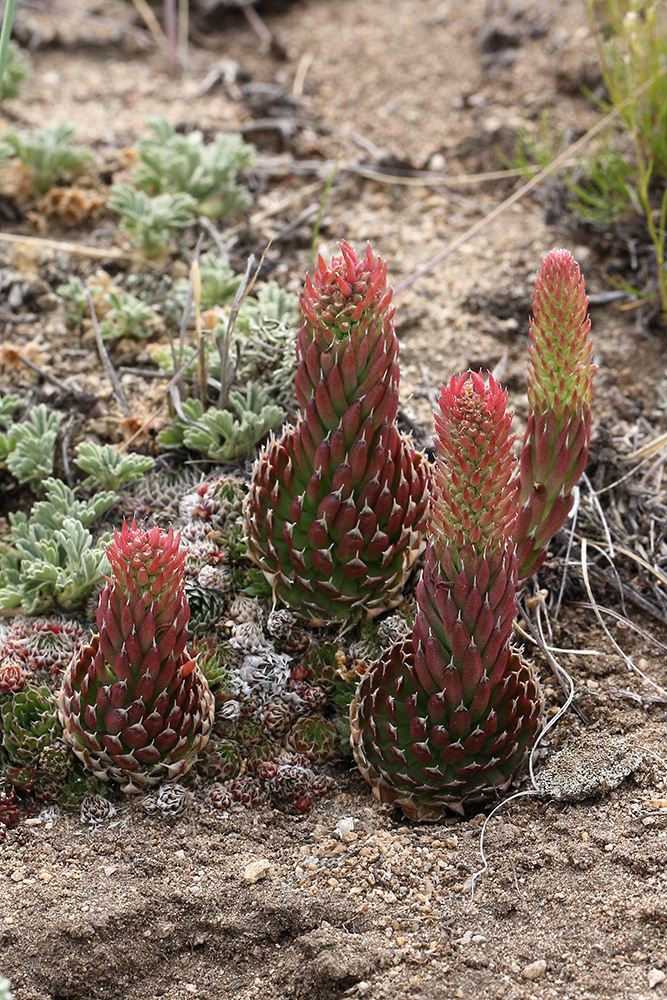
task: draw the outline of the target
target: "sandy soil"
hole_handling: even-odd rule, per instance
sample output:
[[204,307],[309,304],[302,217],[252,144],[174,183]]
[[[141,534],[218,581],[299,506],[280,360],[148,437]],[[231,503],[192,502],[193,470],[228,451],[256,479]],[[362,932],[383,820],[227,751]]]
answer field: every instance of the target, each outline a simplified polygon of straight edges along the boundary
[[[485,838],[489,870],[470,885],[481,864],[478,842],[485,813],[415,827],[376,803],[357,772],[342,764],[336,772],[336,791],[302,818],[264,808],[221,816],[196,799],[187,816],[170,821],[146,815],[136,803],[125,804],[109,824],[93,832],[71,817],[34,817],[11,831],[0,849],[0,971],[13,982],[16,1000],[182,1000],[186,997],[439,1000],[461,997],[562,1000],[667,996],[666,798],[664,765],[648,752],[643,763],[619,788],[575,804],[529,797],[509,803],[489,825]],[[305,0],[259,7],[275,45],[266,52],[243,16],[220,8],[207,21],[193,20],[203,45],[190,44],[188,71],[178,80],[167,78],[163,55],[117,25],[135,23],[132,5],[112,0],[86,7],[109,21],[22,10],[18,36],[35,44],[34,75],[21,99],[6,103],[6,118],[24,127],[71,119],[102,158],[137,140],[146,118],[157,113],[206,130],[239,129],[260,148],[252,218],[237,236],[238,254],[263,248],[269,236],[279,234],[269,256],[274,276],[296,291],[309,264],[313,216],[280,234],[318,201],[335,159],[341,165],[322,220],[321,249],[330,255],[342,236],[361,248],[367,239],[389,263],[391,279],[397,285],[497,205],[517,181],[469,178],[499,168],[498,148],[511,154],[518,129],[549,105],[555,126],[575,136],[596,118],[579,86],[597,84],[582,4],[468,0]],[[586,243],[544,199],[523,199],[427,276],[397,296],[397,326],[402,343],[403,409],[428,431],[435,392],[451,372],[481,366],[501,372],[521,421],[526,334],[532,284],[543,254],[555,245],[568,245],[583,266],[589,293],[601,293],[621,251],[613,235]],[[577,733],[594,744],[606,733],[664,756],[665,707],[624,663],[596,622],[574,573],[552,640],[558,648],[596,650],[601,656],[561,655],[585,722],[571,712],[552,736],[549,752]],[[642,330],[632,314],[597,305],[592,312],[598,375],[591,471],[598,488],[623,473],[617,454],[628,454],[648,429],[665,430],[663,335]],[[38,325],[6,328],[3,339],[39,340],[56,372],[76,363],[79,383],[97,388],[91,359],[62,361],[52,347],[63,335],[46,297]],[[667,661],[653,641],[611,624],[616,641],[658,685],[667,685]],[[381,175],[399,167],[448,175],[438,183],[414,185],[360,176],[360,164]],[[562,699],[547,664],[538,660],[552,713]],[[104,221],[89,242],[106,248],[120,236]],[[665,642],[665,628],[633,608],[631,618]],[[538,582],[557,591],[561,574],[547,567]],[[91,263],[59,256],[54,266],[85,270]],[[23,221],[2,220],[3,229],[27,234]],[[13,371],[10,385],[29,387],[30,375]],[[6,266],[16,266],[15,251],[0,244]],[[53,224],[47,235],[76,240]],[[600,590],[599,601],[614,604],[614,593]]]

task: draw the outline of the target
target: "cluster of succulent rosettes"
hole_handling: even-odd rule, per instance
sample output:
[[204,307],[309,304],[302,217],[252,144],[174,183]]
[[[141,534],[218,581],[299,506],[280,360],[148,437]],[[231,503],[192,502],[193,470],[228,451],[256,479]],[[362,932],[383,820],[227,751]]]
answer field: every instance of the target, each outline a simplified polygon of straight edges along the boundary
[[0,777],[0,841],[5,839],[7,830],[17,826],[20,821],[19,801],[15,791],[12,785],[2,777]]
[[179,535],[156,527],[146,530],[133,524],[116,531],[108,552],[112,572],[100,597],[97,613],[98,632],[66,670],[58,699],[65,740],[87,769],[102,780],[117,782],[124,792],[134,792],[187,772],[209,737],[213,724],[215,700],[201,671],[187,649],[188,606],[184,588],[185,551],[179,548]]
[[315,799],[328,795],[334,787],[334,778],[330,775],[315,771],[311,761],[299,754],[283,750],[272,757],[258,762],[252,769],[225,782],[221,780],[207,786],[205,791],[210,805],[219,810],[229,811],[235,807],[253,808],[269,803],[285,810],[306,813],[312,808]]
[[522,450],[519,480],[519,514],[514,534],[517,550],[519,579],[527,578],[537,571],[546,557],[548,544],[564,522],[573,502],[572,492],[586,465],[591,429],[591,402],[596,368],[592,363],[592,345],[584,281],[577,263],[568,251],[555,249],[546,256],[536,280],[530,329],[528,376],[529,417]]
[[113,515],[118,518],[150,525],[155,523],[166,529],[178,520],[183,497],[199,483],[201,474],[198,468],[186,465],[176,470],[157,468],[147,474],[138,482],[120,491]]
[[117,810],[110,800],[99,794],[91,793],[84,796],[80,804],[79,810],[80,820],[82,824],[97,828],[103,825],[116,815]]
[[12,802],[18,810],[20,803],[29,814],[38,802],[40,806],[54,804],[64,809],[76,808],[84,795],[97,790],[99,784],[92,775],[87,775],[77,767],[76,758],[63,741],[55,697],[48,686],[29,683],[20,691],[3,698],[0,714],[0,784],[13,790]]
[[271,586],[274,599],[310,615],[315,624],[349,619],[364,613],[373,616],[396,605],[409,572],[422,549],[426,516],[428,463],[396,425],[399,380],[398,349],[385,266],[370,250],[359,260],[348,243],[341,243],[341,254],[328,266],[321,257],[302,299],[303,322],[297,344],[298,367],[295,387],[300,410],[296,425],[287,425],[279,438],[271,438],[254,466],[245,512],[247,549]]
[[437,820],[448,808],[461,811],[466,804],[480,801],[506,786],[522,762],[537,733],[542,713],[542,695],[531,668],[510,644],[515,606],[517,559],[512,533],[517,515],[517,493],[513,476],[512,440],[505,393],[490,375],[488,386],[480,375],[470,373],[453,379],[442,393],[436,418],[437,447],[441,455],[433,478],[425,569],[416,591],[417,611],[412,636],[397,643],[361,680],[350,710],[353,751],[361,771],[381,801],[399,805],[410,819]]
[[200,586],[229,596],[238,584],[244,582],[244,563],[248,561],[243,532],[243,504],[247,491],[247,485],[238,477],[223,474],[199,483],[182,497],[178,515],[181,526],[181,540],[187,551],[185,566],[186,577]]
[[192,792],[182,784],[177,782],[169,782],[160,786],[157,790],[142,798],[140,804],[143,810],[152,815],[159,814],[164,817],[174,819],[179,817],[188,812],[193,800]]
[[1,712],[2,724],[2,743],[9,761],[16,765],[36,765],[42,752],[60,737],[62,730],[58,720],[55,697],[47,686],[28,685],[21,691],[13,695],[10,701],[2,706]]
[[18,617],[13,622],[0,642],[0,692],[16,692],[22,690],[27,683],[59,684],[62,673],[77,649],[83,644],[86,634],[81,625],[74,620]]

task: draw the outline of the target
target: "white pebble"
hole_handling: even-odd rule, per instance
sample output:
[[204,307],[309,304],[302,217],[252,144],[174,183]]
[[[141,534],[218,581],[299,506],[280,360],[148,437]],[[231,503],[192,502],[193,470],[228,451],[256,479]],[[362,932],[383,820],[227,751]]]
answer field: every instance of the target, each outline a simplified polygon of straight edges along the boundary
[[666,975],[663,971],[654,968],[649,971],[648,976],[649,987],[652,989],[665,980]]
[[246,883],[253,884],[266,876],[270,869],[270,862],[266,859],[258,859],[247,864],[244,869],[243,873],[243,877]]
[[531,981],[537,980],[539,977],[543,975],[547,968],[547,962],[543,959],[539,959],[524,967],[521,974],[524,979]]
[[354,817],[342,817],[339,821],[334,832],[341,838],[345,837],[352,833],[354,829]]

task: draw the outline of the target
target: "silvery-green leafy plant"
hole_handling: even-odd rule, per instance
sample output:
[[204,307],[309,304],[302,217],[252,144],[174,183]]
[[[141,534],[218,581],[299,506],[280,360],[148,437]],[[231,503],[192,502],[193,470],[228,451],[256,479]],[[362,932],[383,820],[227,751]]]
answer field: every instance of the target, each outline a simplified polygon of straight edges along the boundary
[[29,516],[21,511],[9,514],[10,527],[5,551],[0,559],[0,608],[17,610],[27,614],[38,614],[52,608],[74,610],[83,607],[93,591],[101,583],[108,568],[105,552],[106,536],[96,540],[89,529],[92,524],[115,503],[116,495],[112,492],[101,492],[87,500],[81,500],[60,480],[49,478],[43,483],[46,499],[34,503]]
[[[44,479],[53,472],[54,452],[58,428],[62,420],[62,414],[55,412],[49,413],[44,404],[39,404],[30,411],[25,420],[10,425],[4,433],[0,431],[0,468],[7,468],[21,484],[27,483],[35,490],[40,488]],[[13,406],[12,397],[5,397],[10,403],[4,406]]]
[[157,316],[152,307],[137,297],[123,290],[118,291],[110,290],[105,298],[109,306],[109,311],[100,324],[100,331],[104,339],[117,339],[128,337],[143,339],[151,337],[155,331]]
[[139,163],[131,175],[131,181],[138,188],[152,195],[182,192],[191,196],[195,202],[197,214],[217,218],[246,207],[250,202],[249,192],[237,183],[238,174],[252,165],[254,158],[254,147],[244,142],[240,135],[221,133],[208,145],[201,132],[195,131],[187,135],[178,134],[165,118],[160,117],[148,121],[153,137],[143,139],[139,144]]
[[130,234],[132,243],[149,257],[159,257],[168,250],[177,232],[194,224],[196,217],[196,202],[190,195],[180,192],[159,194],[151,196],[126,184],[119,184],[113,186],[108,203],[110,209],[120,214],[123,228]]
[[6,155],[18,157],[30,176],[30,186],[35,194],[43,194],[58,182],[70,175],[76,174],[92,155],[85,147],[74,145],[73,141],[76,131],[75,126],[67,122],[54,126],[50,126],[24,134],[12,129],[4,129],[0,136],[0,151]]
[[16,42],[10,41],[8,47],[7,60],[0,84],[0,101],[17,97],[20,93],[22,84],[31,72],[30,65],[22,55]]
[[117,446],[109,444],[103,445],[88,441],[79,444],[76,449],[75,464],[89,476],[83,484],[86,489],[118,490],[127,483],[136,482],[153,469],[155,461],[152,457],[135,453],[122,452]]
[[169,427],[159,435],[158,442],[164,448],[185,447],[193,451],[199,452],[212,461],[219,462],[233,462],[246,455],[268,432],[283,420],[283,409],[272,403],[257,383],[248,383],[245,398],[240,392],[230,392],[229,402],[234,409],[219,409],[211,405],[205,410],[200,400],[185,400],[182,404],[183,417],[176,416]]
[[21,397],[15,394],[8,394],[0,398],[0,425],[5,427],[12,423],[13,413],[22,406],[22,401]]
[[[243,299],[235,320],[230,345],[230,356],[235,359],[234,381],[239,384],[260,383],[271,401],[287,408],[294,405],[294,382],[296,374],[296,342],[300,323],[298,296],[285,291],[276,281],[267,281]],[[204,345],[207,372],[211,378],[220,380],[222,364],[219,344],[225,337],[231,307],[242,277],[234,274],[216,254],[204,254],[201,260],[202,293],[201,307],[212,311],[212,330]],[[174,355],[170,347],[158,344],[151,352],[151,356],[162,370],[174,373]],[[188,283],[178,282],[175,287],[177,300],[184,304]],[[197,361],[193,360],[185,373],[193,376],[197,367]]]

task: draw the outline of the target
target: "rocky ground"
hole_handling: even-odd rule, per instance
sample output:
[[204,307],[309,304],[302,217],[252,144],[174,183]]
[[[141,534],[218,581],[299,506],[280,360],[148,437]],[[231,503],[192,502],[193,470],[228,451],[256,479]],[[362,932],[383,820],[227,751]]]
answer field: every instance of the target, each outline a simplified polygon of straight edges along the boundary
[[[545,741],[550,754],[571,736],[596,749],[611,735],[643,760],[621,784],[582,801],[563,802],[546,795],[512,800],[490,821],[484,837],[488,869],[481,876],[480,833],[488,811],[431,825],[411,825],[376,803],[357,771],[341,762],[333,792],[302,817],[267,808],[217,813],[196,796],[187,814],[171,820],[148,814],[130,801],[105,825],[92,830],[70,815],[41,815],[22,821],[0,847],[0,971],[12,980],[16,1000],[103,1000],[195,997],[432,1000],[475,997],[560,1000],[667,995],[666,776],[664,758],[667,628],[653,615],[619,604],[617,590],[598,574],[591,579],[599,603],[634,620],[640,633],[605,613],[616,647],[593,613],[580,573],[572,569],[552,638],[575,685],[575,705]],[[516,178],[484,176],[504,168],[498,152],[511,155],[519,129],[549,106],[554,129],[573,139],[597,119],[581,88],[599,85],[583,4],[437,0],[307,0],[258,6],[272,45],[262,42],[245,17],[221,5],[207,18],[193,16],[187,69],[177,78],[167,76],[165,61],[128,2],[85,3],[88,16],[61,7],[19,11],[16,37],[33,47],[33,75],[21,97],[2,106],[6,121],[25,129],[61,119],[77,122],[79,138],[111,160],[140,137],[151,114],[210,131],[239,130],[259,148],[252,210],[236,231],[237,254],[263,250],[269,236],[271,275],[296,292],[309,265],[314,216],[336,160],[339,168],[325,208],[318,245],[330,256],[341,237],[361,249],[367,239],[387,261],[395,288],[500,203],[517,185]],[[647,326],[640,312],[604,304],[605,276],[625,258],[623,235],[575,230],[564,215],[558,185],[546,184],[537,198],[522,198],[434,270],[396,295],[402,371],[402,408],[428,434],[438,386],[453,372],[480,366],[496,371],[507,385],[521,427],[527,326],[534,275],[546,250],[567,245],[581,263],[590,295],[598,376],[589,474],[596,490],[610,485],[633,469],[632,451],[665,429],[664,328]],[[2,202],[0,260],[9,272],[90,273],[123,238],[104,216],[95,230],[67,232],[55,221],[14,217]],[[46,297],[25,325],[0,319],[3,346],[36,344],[41,364],[99,395],[96,430],[120,423],[95,353],[87,342],[74,342]],[[644,543],[642,512],[649,494],[662,495],[659,479],[634,477],[632,489],[617,491],[613,517]],[[4,353],[3,390],[37,392],[39,378],[10,364]],[[97,248],[101,261],[29,243],[34,235]],[[125,385],[134,403],[156,404],[160,392],[128,374]],[[547,663],[536,654],[552,716],[563,698]],[[563,567],[557,558],[540,573],[539,585],[557,595]],[[641,569],[621,553],[618,573],[641,590]],[[633,671],[618,649],[650,678],[652,686]]]

